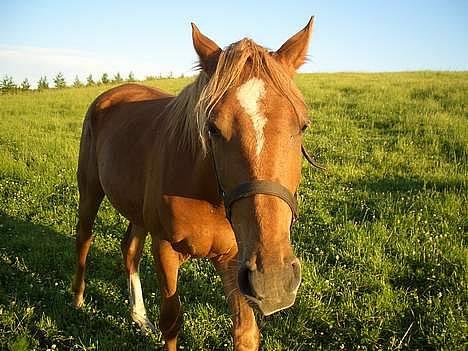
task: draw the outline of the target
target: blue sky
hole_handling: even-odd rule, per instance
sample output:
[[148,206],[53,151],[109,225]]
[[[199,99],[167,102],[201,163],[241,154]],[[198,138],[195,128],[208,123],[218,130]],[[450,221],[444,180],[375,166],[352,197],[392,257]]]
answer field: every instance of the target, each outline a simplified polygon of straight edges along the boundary
[[34,82],[42,75],[52,76],[61,70],[70,82],[76,73],[82,79],[88,74],[114,73],[118,71],[125,75],[132,70],[140,79],[147,75],[168,74],[171,70],[175,74],[193,74],[192,68],[197,58],[192,47],[190,21],[195,22],[202,31],[221,46],[225,46],[244,37],[250,37],[260,44],[276,50],[286,39],[304,26],[311,15],[316,15],[315,28],[309,52],[309,62],[301,68],[303,72],[439,70],[468,70],[468,1],[397,0],[391,1],[324,1],[200,1],[144,1],[92,1],[88,0],[74,1],[53,0],[31,1],[0,0],[0,12],[2,16],[2,29],[0,33],[0,75],[9,74],[19,81],[26,77]]

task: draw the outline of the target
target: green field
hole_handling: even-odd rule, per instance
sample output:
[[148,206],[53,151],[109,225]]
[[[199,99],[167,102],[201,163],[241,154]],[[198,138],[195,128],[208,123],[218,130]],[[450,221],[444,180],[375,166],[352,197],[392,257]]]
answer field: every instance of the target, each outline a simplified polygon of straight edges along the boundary
[[[305,137],[306,145],[329,170],[323,173],[304,164],[300,195],[300,219],[295,225],[292,237],[296,253],[303,261],[303,281],[294,307],[269,317],[257,316],[262,335],[261,350],[466,350],[468,330],[467,272],[468,190],[468,73],[419,72],[379,74],[304,74],[295,78],[303,93],[313,122]],[[67,350],[152,350],[161,348],[161,335],[143,335],[130,320],[127,291],[119,244],[127,222],[105,201],[97,218],[95,243],[90,253],[84,309],[73,309],[70,287],[74,266],[74,228],[76,223],[77,191],[75,176],[81,124],[87,107],[96,95],[109,87],[99,87],[53,90],[0,96],[0,350],[50,349]],[[222,292],[221,281],[206,260],[192,260],[183,266],[179,285],[185,313],[184,328],[179,339],[185,350],[231,350],[230,317]],[[159,294],[148,245],[140,267],[149,318],[156,321],[159,313]],[[176,93],[191,80],[187,78],[149,81],[144,83]]]

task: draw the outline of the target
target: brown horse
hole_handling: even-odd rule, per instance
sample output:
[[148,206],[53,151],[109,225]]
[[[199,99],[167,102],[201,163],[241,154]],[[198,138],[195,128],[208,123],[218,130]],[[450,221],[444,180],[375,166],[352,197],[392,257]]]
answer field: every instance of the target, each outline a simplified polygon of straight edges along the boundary
[[128,279],[132,318],[144,329],[154,329],[146,314],[138,272],[140,258],[147,233],[151,233],[153,254],[158,275],[162,300],[159,323],[168,350],[176,350],[176,339],[182,323],[182,311],[177,288],[178,271],[181,264],[190,257],[209,257],[222,276],[225,294],[232,310],[234,346],[236,350],[257,350],[259,345],[259,332],[251,306],[256,306],[265,316],[293,305],[301,277],[300,263],[293,253],[290,241],[290,226],[297,213],[295,195],[300,181],[302,134],[308,124],[306,108],[302,97],[292,80],[294,73],[304,62],[313,25],[313,17],[304,29],[289,39],[276,52],[270,52],[249,39],[244,39],[222,50],[192,24],[193,43],[200,60],[201,71],[197,78],[176,97],[155,89],[135,84],[126,84],[112,89],[99,96],[91,105],[84,120],[78,164],[79,218],[77,229],[77,269],[73,284],[75,306],[83,305],[85,261],[92,241],[92,228],[100,204],[105,194],[116,209],[130,222],[121,246]]

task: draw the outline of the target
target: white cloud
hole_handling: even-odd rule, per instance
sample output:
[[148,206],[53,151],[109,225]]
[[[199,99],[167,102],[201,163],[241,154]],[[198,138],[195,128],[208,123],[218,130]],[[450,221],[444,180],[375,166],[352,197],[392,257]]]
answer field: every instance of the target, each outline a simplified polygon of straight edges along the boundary
[[167,75],[170,71],[175,75],[182,73],[187,74],[188,72],[176,67],[169,68],[164,66],[158,65],[156,59],[144,58],[133,59],[126,57],[113,57],[101,55],[96,53],[70,49],[46,48],[26,46],[0,46],[0,75],[6,74],[13,77],[17,84],[26,77],[34,85],[42,75],[47,75],[50,84],[52,79],[59,71],[63,73],[68,83],[71,83],[77,74],[82,81],[89,74],[93,74],[94,79],[98,78],[105,72],[111,75],[120,72],[122,76],[126,77],[131,70],[136,77],[141,79],[148,75],[155,75],[160,74]]

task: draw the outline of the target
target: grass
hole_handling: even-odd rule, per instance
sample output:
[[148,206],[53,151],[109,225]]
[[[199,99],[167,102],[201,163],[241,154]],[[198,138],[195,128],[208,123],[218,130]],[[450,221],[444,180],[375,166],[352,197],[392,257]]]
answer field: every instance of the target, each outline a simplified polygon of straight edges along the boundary
[[[417,72],[382,74],[305,74],[297,76],[296,81],[305,97],[313,124],[305,136],[306,145],[329,170],[323,173],[304,165],[301,189],[300,219],[294,228],[293,239],[296,252],[303,261],[303,280],[295,306],[270,317],[257,317],[263,335],[261,350],[466,350],[468,330],[467,318],[468,146],[468,73]],[[13,350],[48,349],[73,350],[161,350],[161,335],[143,335],[130,320],[126,283],[119,246],[127,222],[104,201],[97,220],[95,243],[90,253],[85,308],[78,311],[72,307],[69,289],[74,266],[74,228],[76,220],[77,194],[75,176],[81,123],[87,107],[94,97],[108,87],[93,87],[0,96],[0,349]],[[232,349],[229,312],[223,297],[220,280],[206,260],[193,260],[183,266],[180,281],[180,289],[185,310],[185,321],[179,344],[190,350],[213,350]],[[148,245],[141,266],[142,282],[150,318],[156,321],[159,311],[159,295]],[[175,93],[188,83],[189,79],[167,79],[145,82]]]

